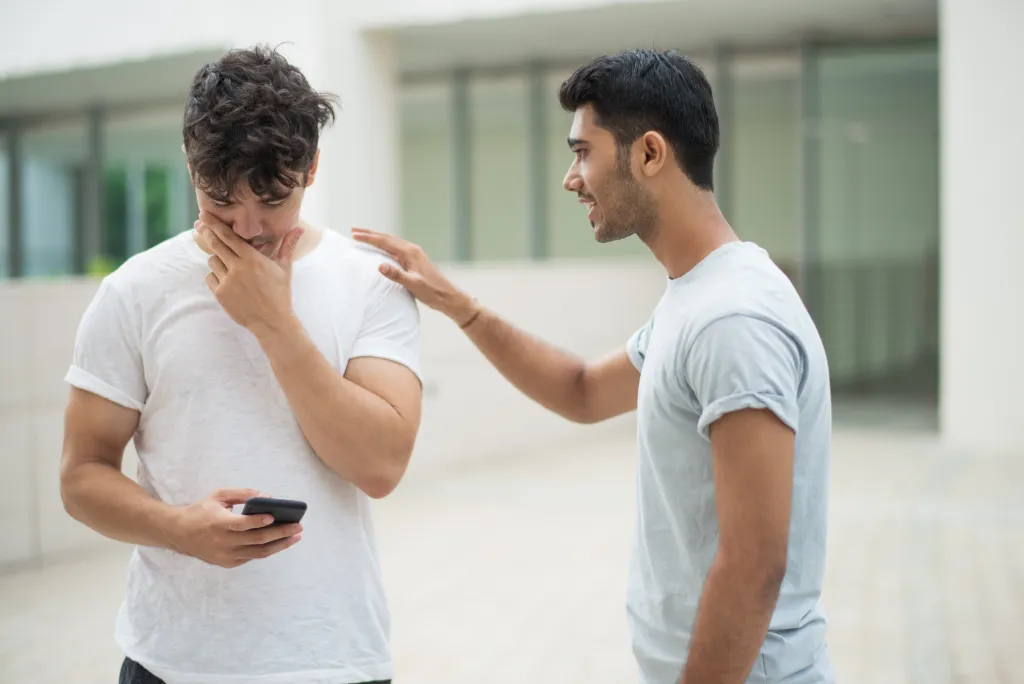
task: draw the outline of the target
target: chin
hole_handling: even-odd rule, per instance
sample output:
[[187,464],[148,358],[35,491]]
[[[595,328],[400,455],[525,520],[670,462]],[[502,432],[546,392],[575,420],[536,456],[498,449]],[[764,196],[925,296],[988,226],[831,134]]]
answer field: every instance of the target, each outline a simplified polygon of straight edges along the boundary
[[599,243],[606,243],[618,241],[626,238],[632,235],[634,233],[627,231],[620,231],[608,230],[599,224],[594,227],[594,234],[595,240]]

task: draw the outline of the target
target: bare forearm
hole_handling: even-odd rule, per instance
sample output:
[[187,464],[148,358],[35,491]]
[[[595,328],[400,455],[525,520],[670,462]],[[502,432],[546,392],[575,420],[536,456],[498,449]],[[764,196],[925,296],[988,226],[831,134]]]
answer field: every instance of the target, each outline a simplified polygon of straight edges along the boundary
[[72,517],[105,536],[119,541],[142,546],[172,548],[170,530],[174,524],[175,508],[156,499],[117,469],[105,463],[87,461],[61,474],[61,494],[66,509]]
[[397,471],[403,470],[413,445],[403,418],[391,405],[375,394],[346,379],[331,366],[296,320],[276,331],[261,331],[258,336],[278,381],[285,393],[305,436],[320,459],[338,474],[371,494],[388,489],[385,482],[394,482]]
[[581,422],[586,420],[584,385],[585,362],[578,357],[541,340],[517,328],[486,309],[482,309],[479,316],[465,329],[466,334],[496,369],[517,389],[544,407],[568,419]]
[[751,563],[733,564],[716,560],[705,583],[681,684],[742,684],[748,677],[767,632],[777,599],[782,576],[778,573],[769,573]]

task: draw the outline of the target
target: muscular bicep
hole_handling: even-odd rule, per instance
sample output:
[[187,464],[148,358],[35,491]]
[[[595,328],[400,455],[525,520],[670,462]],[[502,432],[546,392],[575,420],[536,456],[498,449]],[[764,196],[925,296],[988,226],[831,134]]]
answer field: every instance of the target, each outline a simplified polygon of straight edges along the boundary
[[713,457],[713,472],[715,496],[719,526],[719,554],[735,560],[754,563],[764,568],[785,568],[791,505],[795,436],[794,432],[771,411],[763,409],[744,409],[725,414],[711,424],[709,431]]
[[125,447],[137,431],[140,412],[113,402],[98,395],[73,386],[70,393],[65,412],[63,449],[62,454],[62,473],[67,473],[83,463],[104,463],[120,470]]
[[637,396],[639,385],[640,373],[631,361],[625,350],[620,350],[585,366],[582,377],[586,422],[599,422],[635,410],[637,405]]
[[419,378],[406,366],[395,361],[371,356],[353,358],[348,364],[344,377],[359,386],[378,397],[391,407],[401,419],[404,429],[408,430],[410,438],[415,438],[420,422],[422,398],[422,388]]

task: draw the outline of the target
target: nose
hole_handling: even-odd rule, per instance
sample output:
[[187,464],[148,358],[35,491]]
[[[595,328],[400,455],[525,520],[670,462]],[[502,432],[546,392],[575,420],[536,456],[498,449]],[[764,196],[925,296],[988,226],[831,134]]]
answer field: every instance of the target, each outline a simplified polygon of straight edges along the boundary
[[234,232],[244,240],[250,240],[260,235],[262,231],[260,223],[257,219],[246,212],[243,212],[236,215],[232,227]]
[[567,191],[577,193],[581,191],[583,187],[582,179],[579,175],[575,162],[569,167],[566,175],[563,180],[563,188]]

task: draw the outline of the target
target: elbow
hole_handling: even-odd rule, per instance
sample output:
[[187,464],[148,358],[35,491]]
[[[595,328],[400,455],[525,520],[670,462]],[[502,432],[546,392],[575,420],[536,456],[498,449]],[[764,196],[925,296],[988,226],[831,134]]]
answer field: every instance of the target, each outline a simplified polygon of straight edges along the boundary
[[571,412],[565,415],[567,419],[574,423],[582,425],[591,425],[599,423],[602,419],[594,413],[587,411],[585,407],[584,407],[579,410]]
[[603,420],[593,408],[588,393],[588,380],[587,369],[584,364],[580,364],[573,376],[572,388],[565,410],[560,412],[564,418],[574,423],[584,425],[593,425]]
[[400,479],[384,476],[374,476],[367,479],[361,486],[362,491],[368,496],[373,499],[382,499],[388,496],[396,489]]
[[375,499],[383,499],[392,493],[398,486],[405,474],[412,450],[411,446],[402,451],[393,458],[387,461],[366,476],[360,485],[360,489],[369,497]]
[[781,555],[777,554],[770,558],[766,559],[762,567],[761,584],[767,596],[774,602],[777,598],[786,573],[787,567],[786,556],[784,552]]
[[78,520],[78,506],[76,500],[77,489],[76,486],[77,476],[76,469],[70,467],[66,465],[62,465],[60,472],[60,486],[59,486],[61,501],[66,512],[73,518]]
[[721,555],[719,559],[722,565],[727,568],[730,575],[742,579],[742,583],[762,597],[767,602],[774,604],[778,597],[787,569],[787,558],[786,549],[777,550],[749,551],[745,554],[737,553],[729,555]]
[[757,589],[765,604],[774,606],[778,599],[786,572],[786,556],[784,551],[782,554],[772,554],[760,558],[752,574],[753,587]]

